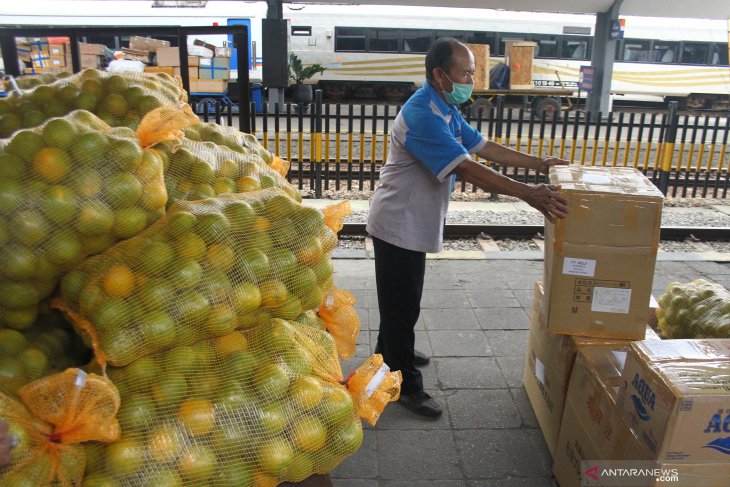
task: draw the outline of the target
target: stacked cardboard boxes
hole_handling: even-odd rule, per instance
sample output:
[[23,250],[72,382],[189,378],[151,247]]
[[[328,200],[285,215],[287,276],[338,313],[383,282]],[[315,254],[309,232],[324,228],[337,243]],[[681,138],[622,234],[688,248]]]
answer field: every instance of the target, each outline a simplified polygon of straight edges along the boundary
[[[222,48],[205,43],[190,46],[191,52],[197,52],[206,55],[188,55],[188,76],[190,83],[190,91],[196,93],[225,93],[227,89],[227,84],[230,77],[230,61],[231,49],[226,47]],[[145,68],[145,72],[164,72],[174,76],[181,76],[181,67],[179,47],[159,46],[156,50],[156,66],[149,66]]]
[[16,43],[18,57],[21,61],[25,62],[27,67],[23,70],[27,74],[58,73],[70,70],[70,41],[68,37],[36,37],[34,38],[20,38]]
[[[631,427],[626,404],[618,404],[627,388],[626,382],[631,374],[630,361],[636,359],[650,366],[646,356],[636,351],[664,349],[672,344],[667,341],[652,342],[635,342],[629,345],[584,348],[579,351],[573,370],[566,399],[559,439],[554,458],[554,472],[561,487],[576,487],[586,485],[624,485],[698,487],[714,487],[727,486],[730,478],[730,463],[727,459],[727,453],[722,453],[722,420],[718,411],[726,409],[721,407],[710,415],[709,422],[685,404],[683,414],[695,415],[696,422],[674,415],[673,420],[685,426],[680,449],[694,453],[683,458],[661,454],[651,448],[636,429]],[[617,478],[630,468],[643,469],[649,475],[633,472],[633,478]],[[715,448],[697,448],[701,442],[714,443]],[[729,396],[726,390],[723,403],[726,407]],[[606,471],[609,467],[617,468],[615,472]]]

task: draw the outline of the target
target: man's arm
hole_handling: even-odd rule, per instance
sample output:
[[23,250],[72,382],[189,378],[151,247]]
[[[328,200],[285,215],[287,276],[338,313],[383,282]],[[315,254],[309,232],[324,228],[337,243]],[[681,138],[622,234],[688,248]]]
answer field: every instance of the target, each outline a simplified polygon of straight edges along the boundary
[[466,159],[455,168],[454,172],[466,181],[485,191],[497,193],[516,197],[526,202],[531,206],[541,211],[550,222],[554,222],[555,218],[563,218],[567,215],[568,207],[568,200],[559,193],[559,186],[541,184],[533,186],[518,182],[470,159]]
[[538,171],[546,174],[551,166],[558,165],[568,164],[568,161],[552,157],[542,158],[519,152],[495,142],[489,141],[477,153],[477,155],[487,160],[512,167],[519,167]]

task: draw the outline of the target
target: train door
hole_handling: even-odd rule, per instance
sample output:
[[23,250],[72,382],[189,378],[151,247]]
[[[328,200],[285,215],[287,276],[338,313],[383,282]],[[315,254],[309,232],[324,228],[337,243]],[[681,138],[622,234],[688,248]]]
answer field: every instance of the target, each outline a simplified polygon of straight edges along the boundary
[[[255,61],[256,51],[252,47],[251,24],[251,19],[240,19],[232,18],[227,20],[227,26],[238,25],[245,25],[248,31],[247,42],[249,51],[248,68],[250,70],[256,67]],[[237,50],[233,49],[232,57],[230,63],[231,70],[238,70],[237,61]],[[229,41],[232,45],[233,40],[233,36],[229,35]]]

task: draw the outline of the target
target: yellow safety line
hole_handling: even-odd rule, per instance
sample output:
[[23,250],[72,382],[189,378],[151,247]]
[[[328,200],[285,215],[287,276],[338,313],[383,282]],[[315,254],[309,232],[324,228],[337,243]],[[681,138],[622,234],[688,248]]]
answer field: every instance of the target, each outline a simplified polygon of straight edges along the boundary
[[352,138],[353,140],[352,132],[348,132],[347,135],[347,162],[348,164],[352,164]]

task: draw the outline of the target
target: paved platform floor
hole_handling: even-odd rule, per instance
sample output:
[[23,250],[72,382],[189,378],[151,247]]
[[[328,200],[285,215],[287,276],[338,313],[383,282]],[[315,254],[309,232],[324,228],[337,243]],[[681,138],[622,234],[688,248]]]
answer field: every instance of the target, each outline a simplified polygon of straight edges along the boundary
[[[422,369],[425,387],[444,407],[444,414],[437,420],[422,419],[397,404],[390,404],[374,428],[366,424],[362,448],[342,463],[331,475],[334,486],[346,487],[547,487],[556,485],[551,470],[551,458],[522,385],[522,375],[528,335],[528,312],[531,304],[534,281],[542,278],[542,260],[428,260],[421,316],[416,329],[416,347],[433,358],[430,365]],[[366,259],[335,259],[335,284],[355,294],[362,326],[355,356],[342,364],[345,374],[357,367],[374,349],[379,324],[373,260]],[[655,271],[654,293],[657,297],[671,280],[687,281],[703,276],[730,288],[730,265],[706,261],[659,261]]]

